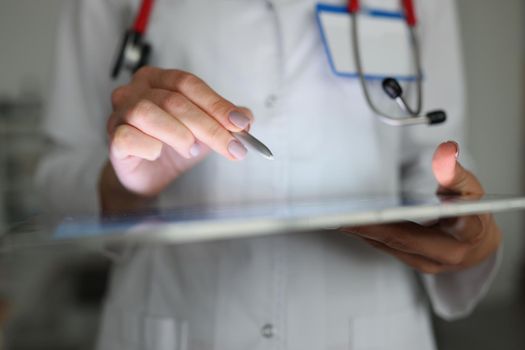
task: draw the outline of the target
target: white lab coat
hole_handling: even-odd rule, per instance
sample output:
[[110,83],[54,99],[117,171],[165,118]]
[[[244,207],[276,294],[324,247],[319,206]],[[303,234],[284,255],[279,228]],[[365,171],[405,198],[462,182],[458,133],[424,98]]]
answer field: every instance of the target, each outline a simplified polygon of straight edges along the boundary
[[[464,107],[463,74],[453,1],[431,0],[417,2],[425,77],[425,109],[446,108],[450,119],[442,126],[399,129],[382,125],[370,111],[355,80],[336,77],[331,73],[314,19],[314,0],[157,0],[147,36],[154,46],[152,65],[186,70],[198,75],[229,100],[252,109],[256,119],[251,131],[271,147],[277,158],[271,163],[252,153],[243,162],[230,162],[214,154],[176,181],[160,198],[172,204],[220,203],[395,192],[402,188],[432,191],[436,187],[430,172],[430,156],[439,142],[450,139],[464,141]],[[468,313],[484,293],[495,270],[495,257],[468,271],[423,277],[421,288],[413,271],[393,258],[343,234],[317,232],[173,246],[128,246],[114,269],[101,327],[99,349],[432,349],[434,345],[426,298],[440,316],[451,319]],[[109,94],[117,84],[108,79],[113,57],[123,32],[136,10],[137,1],[117,0],[68,1],[59,31],[56,72],[45,127],[57,146],[39,168],[38,180],[56,210],[97,210],[96,182],[107,155],[105,123],[110,111]],[[383,98],[383,106],[395,112],[397,107]],[[374,0],[379,6],[393,3],[389,0]]]

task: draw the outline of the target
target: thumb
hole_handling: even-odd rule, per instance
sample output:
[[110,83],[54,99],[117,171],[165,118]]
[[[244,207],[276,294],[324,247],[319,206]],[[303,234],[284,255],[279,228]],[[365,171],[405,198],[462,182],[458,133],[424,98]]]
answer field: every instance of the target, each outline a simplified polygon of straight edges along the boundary
[[483,188],[475,176],[464,168],[457,160],[459,152],[459,147],[457,143],[453,141],[447,141],[447,142],[440,144],[435,151],[432,161],[432,167],[433,173],[440,187],[438,193],[446,194],[447,193],[453,193],[466,195],[471,194],[483,194]]

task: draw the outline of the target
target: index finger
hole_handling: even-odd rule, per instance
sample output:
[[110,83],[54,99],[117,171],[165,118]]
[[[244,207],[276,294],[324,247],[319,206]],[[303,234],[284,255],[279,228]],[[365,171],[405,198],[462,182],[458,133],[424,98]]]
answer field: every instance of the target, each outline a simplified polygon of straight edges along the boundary
[[424,256],[432,260],[447,264],[454,265],[461,261],[465,253],[471,246],[467,243],[459,241],[435,227],[425,227],[415,223],[409,222],[401,222],[403,223],[382,224],[354,227],[343,228],[342,231],[349,233],[356,234],[362,237],[378,241],[394,249],[408,253]]
[[225,128],[233,132],[237,132],[246,129],[253,120],[251,113],[246,113],[244,109],[238,107],[217,93],[201,79],[190,73],[178,70],[168,70],[152,67],[142,67],[135,75],[135,79],[142,80],[148,83],[152,88],[156,88],[179,92],[204,111],[219,122]]

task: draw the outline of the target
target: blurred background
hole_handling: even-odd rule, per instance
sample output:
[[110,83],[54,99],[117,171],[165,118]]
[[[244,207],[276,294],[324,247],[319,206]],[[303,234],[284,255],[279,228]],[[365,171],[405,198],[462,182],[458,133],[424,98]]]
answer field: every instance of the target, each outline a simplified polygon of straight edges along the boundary
[[[489,193],[525,193],[524,101],[525,31],[525,1],[462,0],[457,2],[462,37],[466,76],[469,120],[467,147],[476,161],[477,173]],[[32,190],[32,175],[39,155],[45,147],[45,141],[37,131],[51,74],[54,46],[54,34],[61,3],[68,0],[0,0],[0,194],[0,233],[8,223],[21,220],[37,210],[39,204]],[[3,336],[6,349],[92,349],[98,315],[109,264],[101,255],[81,249],[23,250],[15,254],[0,254],[0,332]],[[525,349],[525,335],[522,330],[525,319],[525,266],[523,260],[525,246],[524,213],[505,213],[497,216],[505,235],[505,253],[500,272],[488,296],[469,318],[454,322],[434,321],[438,344],[441,349]]]

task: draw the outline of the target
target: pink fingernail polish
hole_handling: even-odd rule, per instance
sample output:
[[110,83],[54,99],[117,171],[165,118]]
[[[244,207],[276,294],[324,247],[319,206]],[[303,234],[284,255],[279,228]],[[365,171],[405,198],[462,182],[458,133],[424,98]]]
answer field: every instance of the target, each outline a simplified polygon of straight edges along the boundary
[[247,149],[238,141],[236,140],[232,140],[228,145],[228,150],[229,152],[235,159],[240,160],[244,159],[247,153]]
[[242,129],[244,129],[249,126],[250,120],[248,117],[241,113],[237,111],[234,111],[229,114],[229,119],[231,123],[238,127]]

